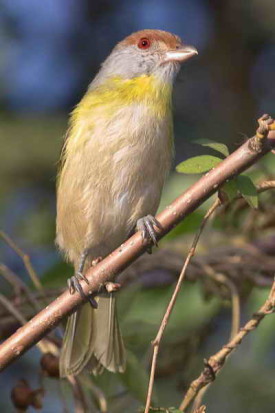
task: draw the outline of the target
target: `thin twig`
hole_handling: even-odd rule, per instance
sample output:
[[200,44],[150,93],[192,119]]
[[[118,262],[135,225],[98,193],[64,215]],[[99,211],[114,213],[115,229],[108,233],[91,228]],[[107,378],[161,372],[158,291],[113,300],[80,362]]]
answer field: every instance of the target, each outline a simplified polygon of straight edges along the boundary
[[226,286],[230,292],[231,297],[232,315],[232,321],[231,326],[230,339],[232,339],[237,333],[240,327],[240,299],[238,291],[236,286],[233,281],[223,274],[214,270],[210,265],[206,264],[201,266],[209,277],[213,279],[219,283]]
[[77,378],[73,376],[68,376],[67,379],[69,382],[72,388],[75,402],[75,407],[74,409],[75,413],[84,413],[88,411],[87,401],[86,400],[85,395],[81,386],[79,382],[78,378]]
[[95,398],[98,405],[101,413],[107,413],[108,409],[108,405],[106,397],[100,387],[99,387],[92,381],[90,376],[88,377],[83,375],[79,377],[80,383],[84,385],[84,388],[91,390],[91,392]]
[[260,193],[270,189],[274,189],[275,187],[275,180],[267,180],[269,181],[264,181],[257,185],[256,188],[258,193]]
[[0,272],[7,282],[14,286],[18,289],[24,292],[30,304],[31,304],[35,311],[40,311],[41,307],[39,303],[31,291],[23,281],[9,268],[4,264],[0,262]]
[[206,406],[205,407],[204,405],[199,407],[193,412],[196,413],[206,413]]
[[[21,282],[23,283],[19,277],[17,280],[17,276],[13,277],[14,272],[13,274],[11,271],[5,264],[1,263],[0,264],[0,272],[3,277],[7,282],[13,289],[13,293],[16,300],[16,304],[20,304],[21,302],[21,297],[22,287]],[[18,283],[18,279],[19,279],[19,282]],[[9,273],[11,272],[12,274]]]
[[232,281],[227,279],[227,284],[229,287],[231,291],[232,312],[232,322],[231,326],[230,339],[232,339],[236,335],[239,330],[240,326],[240,297],[238,293],[238,291],[235,285]]
[[192,382],[179,408],[180,411],[185,411],[193,400],[199,391],[201,389],[210,383],[214,381],[217,374],[222,368],[227,359],[242,341],[244,337],[256,328],[265,316],[274,312],[275,302],[275,282],[274,280],[271,290],[267,299],[258,311],[252,317],[227,344],[222,347],[222,349],[208,359],[205,363],[204,369],[198,378]]
[[[7,282],[8,282],[18,289],[24,291],[27,298],[36,311],[40,311],[40,307],[37,301],[25,283],[13,272],[6,266],[0,263],[0,271]],[[9,236],[0,230],[0,235],[15,252],[22,258],[28,272],[37,289],[44,294],[43,288],[38,277],[33,269],[30,259],[14,242]],[[68,377],[68,380],[72,388],[76,405],[74,410],[79,413],[84,413],[87,409],[87,405],[81,385],[74,377]],[[23,325],[27,323],[27,319],[18,311],[6,297],[0,294],[0,303],[7,309],[9,313],[13,315],[15,319],[19,321],[19,323]],[[97,396],[102,412],[106,412],[107,410],[106,400],[102,392],[95,385],[92,391],[97,394]],[[42,352],[42,353],[46,353],[52,350],[53,343],[48,343],[44,340],[41,340],[37,345]],[[59,349],[54,349],[54,354],[58,353]]]
[[191,411],[191,413],[195,413],[198,412],[205,394],[207,391],[210,385],[211,384],[207,384],[206,386],[199,391],[195,399],[194,400]]
[[[219,273],[215,273],[215,271],[208,265],[204,265],[203,267],[207,274],[209,276],[218,282],[223,284],[227,286],[230,291],[231,295],[232,318],[230,335],[229,339],[231,340],[236,335],[239,330],[240,326],[240,299],[237,288],[234,283],[227,277],[223,274]],[[197,411],[201,405],[202,400],[210,385],[210,383],[203,388],[199,391],[194,401],[192,408],[192,412]]]
[[216,198],[216,199],[205,215],[200,226],[198,231],[194,239],[191,247],[185,261],[173,293],[163,318],[160,325],[158,332],[152,344],[153,348],[153,352],[151,368],[147,397],[146,402],[145,409],[144,413],[149,413],[152,395],[153,389],[156,366],[160,343],[173,309],[183,281],[185,276],[188,265],[194,255],[199,239],[204,228],[209,219],[214,212],[221,204],[220,198]]
[[13,317],[17,320],[23,325],[27,322],[26,318],[13,306],[9,299],[4,296],[4,295],[0,293],[0,302],[6,309],[9,313],[13,315]]
[[[5,307],[8,312],[13,315],[14,318],[22,325],[26,324],[27,323],[27,319],[22,315],[10,301],[10,300],[6,298],[3,294],[0,293],[0,304],[4,307]],[[47,342],[44,339],[42,340],[36,344],[39,349],[43,353],[49,352],[52,348],[51,344],[50,347]],[[14,351],[19,351],[20,354],[20,348],[15,348]]]
[[22,260],[25,266],[26,270],[30,277],[36,289],[43,293],[43,287],[32,265],[29,257],[5,232],[1,230],[0,235],[3,239],[18,255]]
[[199,408],[194,411],[194,413],[206,413],[206,406],[200,406]]

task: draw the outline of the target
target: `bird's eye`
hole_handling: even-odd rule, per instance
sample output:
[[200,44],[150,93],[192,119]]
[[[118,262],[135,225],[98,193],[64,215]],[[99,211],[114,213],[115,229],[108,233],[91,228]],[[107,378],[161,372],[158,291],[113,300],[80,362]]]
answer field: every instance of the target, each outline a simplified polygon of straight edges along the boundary
[[141,49],[148,49],[151,45],[151,43],[149,39],[147,38],[141,38],[138,43],[138,47]]

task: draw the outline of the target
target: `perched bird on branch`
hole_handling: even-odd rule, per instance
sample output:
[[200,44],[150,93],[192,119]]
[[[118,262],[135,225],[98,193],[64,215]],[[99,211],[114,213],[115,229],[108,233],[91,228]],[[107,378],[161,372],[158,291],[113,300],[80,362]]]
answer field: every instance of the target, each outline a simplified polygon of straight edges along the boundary
[[[69,281],[70,291],[83,293],[79,279],[88,282],[85,276],[86,269],[100,257],[104,257],[126,240],[135,229],[141,230],[144,238],[150,239],[156,244],[155,228],[159,225],[153,216],[158,207],[165,179],[169,171],[173,154],[173,131],[171,105],[172,85],[181,63],[198,53],[195,48],[184,44],[178,36],[159,30],[143,30],[133,34],[117,44],[90,85],[84,97],[72,112],[68,133],[63,148],[57,186],[57,233],[56,242],[67,258],[74,265],[75,274]],[[78,374],[85,366],[96,375],[105,368],[113,372],[122,372],[125,368],[125,352],[115,312],[114,294],[105,291],[85,304],[68,318],[60,360],[60,371],[61,377]]]

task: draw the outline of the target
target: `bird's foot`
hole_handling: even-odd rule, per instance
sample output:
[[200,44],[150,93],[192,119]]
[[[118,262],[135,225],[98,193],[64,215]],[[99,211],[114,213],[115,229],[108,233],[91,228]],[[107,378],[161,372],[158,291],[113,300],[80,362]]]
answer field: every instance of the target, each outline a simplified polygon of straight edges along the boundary
[[89,284],[89,282],[87,278],[79,271],[78,271],[75,275],[68,279],[68,281],[67,281],[70,294],[74,294],[76,290],[79,293],[83,299],[88,300],[91,305],[93,308],[97,308],[97,303],[94,297],[94,294],[90,295],[86,295],[83,290],[82,285],[81,287],[80,281],[83,280],[88,284]]
[[[142,239],[147,242],[151,242],[156,246],[158,245],[157,240],[157,233],[155,228],[162,229],[161,225],[157,219],[151,215],[148,215],[140,219],[137,221],[136,230],[141,231]],[[148,252],[151,253],[151,248],[149,245],[149,249],[150,248]]]

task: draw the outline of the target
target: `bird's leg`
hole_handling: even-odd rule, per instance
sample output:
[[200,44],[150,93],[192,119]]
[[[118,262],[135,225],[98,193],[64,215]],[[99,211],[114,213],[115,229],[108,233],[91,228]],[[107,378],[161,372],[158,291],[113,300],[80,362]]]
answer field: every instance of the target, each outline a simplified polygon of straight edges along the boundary
[[[157,233],[155,229],[155,228],[162,229],[161,225],[157,219],[151,215],[148,215],[144,217],[137,220],[136,229],[139,231],[141,231],[142,239],[147,241],[148,242],[152,242],[155,246],[159,245],[157,243]],[[148,247],[150,248],[148,252],[151,253],[151,246]]]
[[95,299],[94,298],[94,294],[90,295],[87,296],[83,291],[82,287],[80,283],[80,280],[84,280],[88,285],[90,283],[83,273],[85,262],[89,254],[89,249],[85,249],[82,253],[80,259],[80,261],[78,269],[74,275],[70,278],[68,280],[68,285],[70,293],[70,294],[74,294],[75,290],[76,291],[82,296],[82,298],[88,299],[88,300],[93,308],[97,308],[97,303]]
[[80,259],[79,268],[78,266],[78,271],[76,273],[76,277],[79,279],[83,280],[88,284],[90,283],[83,273],[83,269],[84,269],[85,262],[89,253],[89,249],[85,249],[82,253]]

